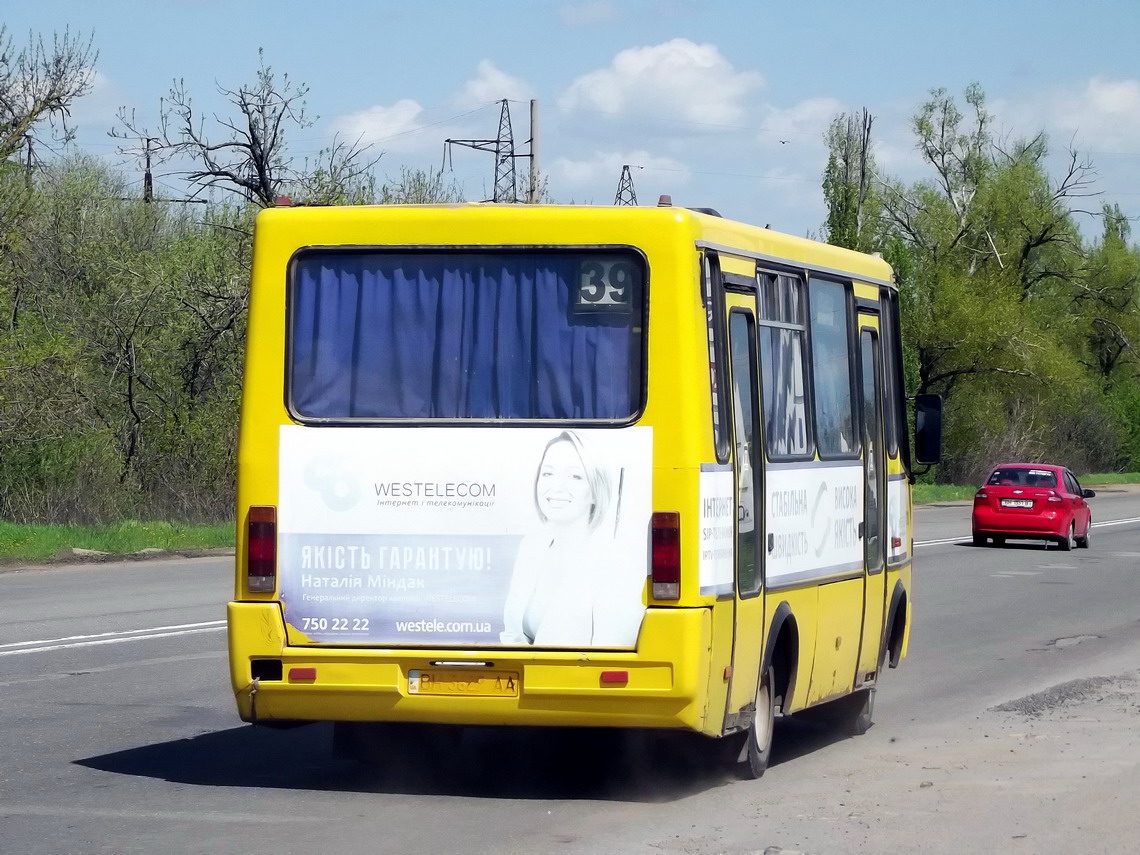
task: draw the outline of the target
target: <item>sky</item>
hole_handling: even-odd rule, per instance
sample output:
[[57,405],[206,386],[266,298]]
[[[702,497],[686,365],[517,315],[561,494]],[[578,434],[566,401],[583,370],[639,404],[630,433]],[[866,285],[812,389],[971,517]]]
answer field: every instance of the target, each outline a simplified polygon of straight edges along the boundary
[[[108,135],[120,107],[134,112],[137,124],[156,129],[161,101],[178,78],[204,117],[234,115],[218,91],[255,80],[260,52],[273,71],[309,88],[306,104],[315,124],[291,133],[292,151],[303,159],[338,140],[371,144],[381,179],[396,179],[403,168],[441,168],[446,138],[493,139],[498,132],[502,98],[508,101],[517,154],[529,152],[531,98],[538,102],[537,161],[553,201],[613,205],[623,164],[630,166],[638,204],[655,204],[662,193],[679,205],[716,208],[721,214],[791,233],[817,235],[825,216],[820,178],[826,162],[825,131],[835,115],[867,108],[874,117],[874,156],[884,172],[909,182],[930,177],[915,149],[910,120],[934,87],[946,88],[964,106],[963,90],[973,81],[983,86],[998,137],[1009,140],[1048,133],[1051,175],[1062,178],[1072,147],[1095,168],[1097,197],[1080,204],[1090,211],[1109,201],[1140,221],[1140,3],[1135,0],[891,0],[770,2],[766,0],[461,0],[296,2],[292,0],[4,0],[0,20],[18,43],[68,30],[90,36],[98,53],[93,89],[72,110],[78,147],[123,168],[129,180],[141,181],[140,161]],[[471,200],[490,198],[494,184],[494,156],[454,147],[445,172]],[[159,169],[159,186],[176,195],[182,184],[170,165]],[[1089,216],[1081,227],[1095,236],[1101,229]]]

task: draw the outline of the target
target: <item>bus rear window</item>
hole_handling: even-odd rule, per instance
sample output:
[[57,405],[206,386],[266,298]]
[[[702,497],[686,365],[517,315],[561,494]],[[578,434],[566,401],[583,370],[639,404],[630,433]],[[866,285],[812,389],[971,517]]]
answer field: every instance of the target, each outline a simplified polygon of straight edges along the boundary
[[627,249],[582,251],[386,252],[371,250],[306,250],[293,259],[288,302],[289,341],[287,395],[291,412],[301,420],[486,419],[604,421],[627,420],[640,412],[643,388],[645,266],[642,257]]

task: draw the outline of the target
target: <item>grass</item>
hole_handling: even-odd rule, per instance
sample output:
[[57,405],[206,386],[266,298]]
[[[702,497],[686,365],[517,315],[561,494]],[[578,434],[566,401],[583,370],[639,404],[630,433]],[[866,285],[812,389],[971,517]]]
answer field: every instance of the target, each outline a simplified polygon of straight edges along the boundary
[[1082,486],[1092,486],[1104,484],[1136,484],[1140,483],[1140,473],[1097,473],[1079,476]]
[[977,486],[967,486],[919,483],[914,485],[912,496],[915,503],[924,504],[947,501],[971,500],[973,496],[977,491]]
[[[926,484],[915,484],[913,490],[913,501],[917,504],[970,500],[978,489],[977,485],[962,486],[958,485]],[[1081,476],[1080,480],[1083,487],[1092,487],[1109,484],[1140,484],[1140,473],[1095,473]]]
[[[206,524],[190,524],[128,521],[111,525],[88,526],[19,524],[0,522],[0,562],[37,562],[70,555],[71,549],[78,548],[125,556],[150,547],[174,552],[199,549],[234,547],[234,528],[232,523]],[[914,486],[913,499],[916,504],[970,500],[978,489],[976,485],[962,485],[920,484]],[[1082,485],[1091,487],[1108,484],[1140,484],[1140,473],[1098,473],[1081,476]]]
[[189,524],[127,521],[110,525],[41,525],[0,522],[0,561],[17,562],[37,562],[68,555],[73,547],[120,555],[129,554],[152,548],[174,551],[234,546],[234,529],[232,523],[206,524]]

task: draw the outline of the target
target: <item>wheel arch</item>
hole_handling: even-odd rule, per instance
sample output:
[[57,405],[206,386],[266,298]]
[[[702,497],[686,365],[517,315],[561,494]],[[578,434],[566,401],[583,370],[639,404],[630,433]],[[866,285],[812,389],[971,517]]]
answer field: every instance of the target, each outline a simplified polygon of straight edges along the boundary
[[783,600],[774,612],[761,665],[761,674],[766,673],[769,667],[774,668],[774,682],[775,696],[781,698],[780,711],[786,710],[790,704],[795,688],[799,657],[799,638],[798,625],[788,603]]
[[907,591],[901,580],[897,580],[892,592],[891,601],[884,626],[884,631],[879,662],[887,660],[890,668],[897,668],[901,658],[906,626],[908,603]]

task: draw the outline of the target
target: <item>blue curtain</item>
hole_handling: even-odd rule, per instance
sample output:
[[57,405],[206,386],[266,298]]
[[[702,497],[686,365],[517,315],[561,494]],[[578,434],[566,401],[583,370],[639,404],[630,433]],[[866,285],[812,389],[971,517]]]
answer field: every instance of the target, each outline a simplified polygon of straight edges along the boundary
[[356,252],[309,252],[297,258],[290,298],[291,336],[290,392],[293,411],[304,418],[353,419],[386,418],[559,419],[620,419],[632,415],[639,407],[641,382],[641,300],[635,298],[633,314],[583,314],[573,311],[571,283],[576,283],[581,255],[540,253],[388,254]]

